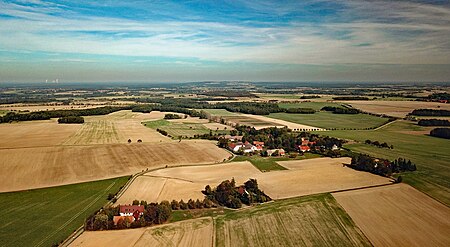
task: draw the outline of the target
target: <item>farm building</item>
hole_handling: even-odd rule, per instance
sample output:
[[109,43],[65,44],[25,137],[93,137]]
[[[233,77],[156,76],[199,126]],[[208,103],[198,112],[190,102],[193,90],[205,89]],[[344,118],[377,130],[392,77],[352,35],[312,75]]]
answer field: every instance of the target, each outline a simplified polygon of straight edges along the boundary
[[142,215],[145,209],[143,205],[120,205],[119,208],[119,215],[122,216],[132,216],[137,219]]
[[285,150],[283,149],[271,149],[267,150],[268,157],[269,156],[271,156],[275,155],[280,156],[284,156],[285,154]]

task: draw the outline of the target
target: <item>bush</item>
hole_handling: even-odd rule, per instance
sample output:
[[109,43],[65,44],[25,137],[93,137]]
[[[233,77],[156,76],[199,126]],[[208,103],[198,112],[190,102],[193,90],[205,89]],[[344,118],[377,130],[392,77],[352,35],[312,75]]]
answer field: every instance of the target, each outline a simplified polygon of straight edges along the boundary
[[448,139],[450,139],[450,128],[436,128],[432,130],[431,129],[430,134],[431,136],[443,138]]

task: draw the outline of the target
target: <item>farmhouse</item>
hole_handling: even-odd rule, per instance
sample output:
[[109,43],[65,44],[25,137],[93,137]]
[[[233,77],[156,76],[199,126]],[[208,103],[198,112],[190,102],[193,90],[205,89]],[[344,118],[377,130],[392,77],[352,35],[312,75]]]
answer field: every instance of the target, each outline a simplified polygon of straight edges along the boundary
[[143,213],[145,209],[143,205],[119,205],[119,215],[122,216],[132,216],[137,220]]
[[309,152],[310,151],[310,147],[305,145],[299,145],[298,147],[299,151],[304,152]]
[[236,143],[230,143],[228,146],[229,149],[234,152],[238,152],[241,150],[245,153],[251,153],[257,151],[261,151],[262,149],[261,145],[260,147],[258,147],[253,145],[248,142],[242,143],[243,142],[238,142]]

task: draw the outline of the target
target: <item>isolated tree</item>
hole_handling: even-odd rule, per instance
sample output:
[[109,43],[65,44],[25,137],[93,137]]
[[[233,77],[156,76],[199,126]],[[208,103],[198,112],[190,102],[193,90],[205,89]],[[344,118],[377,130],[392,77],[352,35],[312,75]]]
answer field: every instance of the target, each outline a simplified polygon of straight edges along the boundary
[[131,143],[133,141],[130,139],[128,139],[128,143]]

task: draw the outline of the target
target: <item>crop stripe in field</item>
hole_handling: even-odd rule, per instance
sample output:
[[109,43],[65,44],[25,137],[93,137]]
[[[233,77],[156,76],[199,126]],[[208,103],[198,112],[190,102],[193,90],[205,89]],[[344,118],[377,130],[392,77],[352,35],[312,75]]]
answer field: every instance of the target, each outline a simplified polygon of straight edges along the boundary
[[187,182],[194,183],[194,181],[186,179],[180,178],[170,177],[164,176],[160,176],[152,175],[144,174],[146,175],[142,175],[140,176],[150,177],[157,178],[161,178],[170,179],[183,181]]
[[47,240],[53,236],[64,228],[74,220],[87,210],[102,197],[103,193],[107,191],[113,187],[115,185],[116,181],[115,181],[109,185],[104,191],[99,191],[101,192],[97,193],[98,196],[86,206],[76,214],[73,216],[62,225],[50,234],[48,235],[37,244],[36,246],[40,246]]

